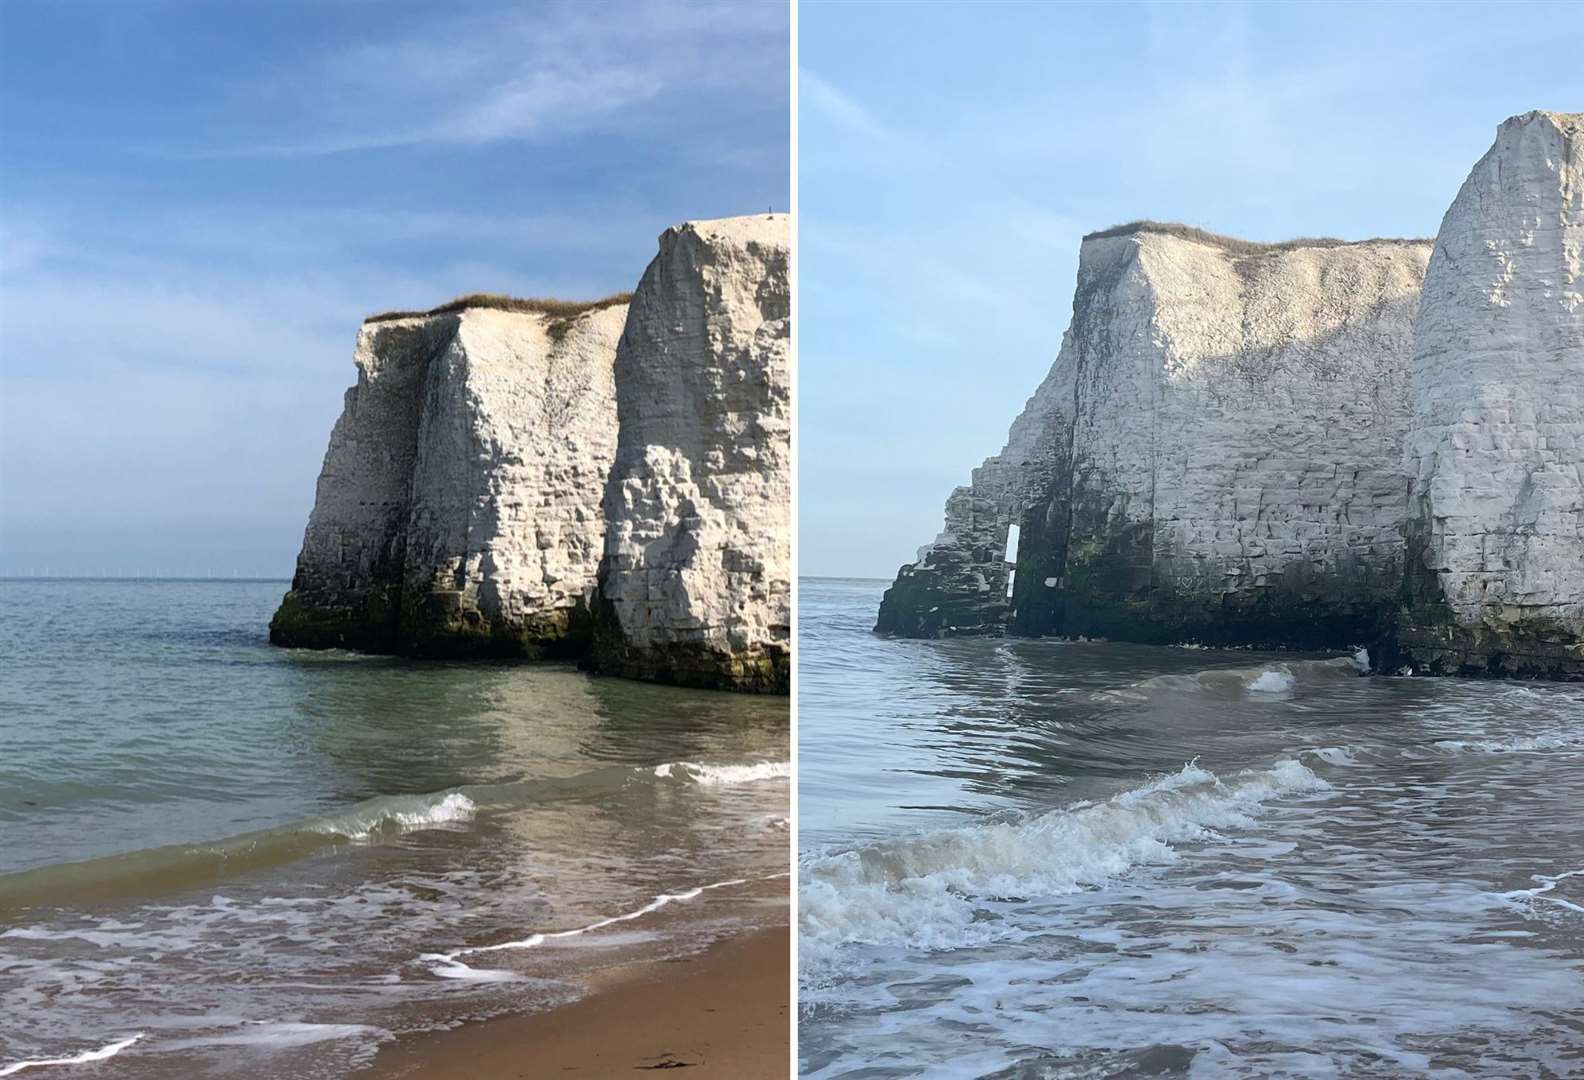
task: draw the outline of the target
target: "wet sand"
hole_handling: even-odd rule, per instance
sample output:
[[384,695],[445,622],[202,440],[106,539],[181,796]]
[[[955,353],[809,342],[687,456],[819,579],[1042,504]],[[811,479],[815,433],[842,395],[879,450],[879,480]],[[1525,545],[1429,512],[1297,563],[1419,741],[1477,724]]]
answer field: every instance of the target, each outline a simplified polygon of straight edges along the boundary
[[389,1045],[360,1076],[370,1080],[437,1080],[463,1077],[496,1080],[558,1076],[593,1078],[675,1074],[691,1080],[780,1078],[790,1076],[790,945],[788,928],[782,927],[729,940],[693,957],[607,972],[584,999],[551,1012],[503,1017]]

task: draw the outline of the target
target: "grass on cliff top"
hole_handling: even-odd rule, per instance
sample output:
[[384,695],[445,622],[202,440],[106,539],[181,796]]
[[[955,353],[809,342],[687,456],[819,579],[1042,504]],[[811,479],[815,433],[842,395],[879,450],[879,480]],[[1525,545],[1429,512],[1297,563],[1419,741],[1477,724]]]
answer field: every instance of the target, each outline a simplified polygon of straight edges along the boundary
[[563,321],[569,321],[585,313],[629,303],[632,294],[623,292],[592,301],[577,301],[548,298],[519,298],[502,294],[486,293],[468,294],[426,311],[388,311],[367,317],[363,322],[370,323],[455,313],[470,309],[483,308],[548,315]]
[[1433,241],[1419,238],[1376,238],[1358,241],[1350,241],[1327,237],[1302,237],[1274,243],[1259,243],[1215,233],[1185,224],[1142,219],[1084,235],[1084,241],[1130,235],[1143,232],[1158,233],[1220,247],[1234,254],[1251,255],[1305,248],[1331,248],[1366,243],[1409,244],[1425,244]]

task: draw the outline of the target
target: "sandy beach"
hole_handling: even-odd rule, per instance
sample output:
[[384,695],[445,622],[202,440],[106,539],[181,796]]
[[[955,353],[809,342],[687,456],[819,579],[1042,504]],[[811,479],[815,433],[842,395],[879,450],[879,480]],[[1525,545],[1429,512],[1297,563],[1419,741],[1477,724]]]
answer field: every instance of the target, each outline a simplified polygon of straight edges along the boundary
[[420,1038],[400,1040],[385,1047],[371,1066],[358,1074],[366,1080],[468,1078],[512,1080],[550,1076],[631,1077],[637,1072],[685,1069],[687,1077],[749,1080],[789,1076],[789,929],[780,927],[729,940],[693,957],[608,971],[583,1000],[550,1012],[503,1017]]

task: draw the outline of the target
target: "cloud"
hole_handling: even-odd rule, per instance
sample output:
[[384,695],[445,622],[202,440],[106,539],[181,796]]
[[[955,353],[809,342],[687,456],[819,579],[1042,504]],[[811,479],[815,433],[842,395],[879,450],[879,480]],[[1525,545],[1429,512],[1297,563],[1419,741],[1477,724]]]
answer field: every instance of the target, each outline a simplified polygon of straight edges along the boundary
[[176,151],[175,157],[301,157],[424,145],[480,146],[503,141],[539,140],[586,131],[630,131],[642,124],[632,114],[677,93],[719,93],[723,104],[784,93],[784,80],[765,79],[765,72],[786,63],[788,27],[784,9],[775,4],[633,2],[624,4],[540,5],[487,14],[448,13],[390,38],[320,54],[261,83],[238,87],[239,98],[269,105],[271,138]]
[[815,108],[826,118],[849,133],[890,142],[896,139],[895,134],[878,122],[866,108],[828,81],[806,68],[801,68],[799,74],[800,106]]

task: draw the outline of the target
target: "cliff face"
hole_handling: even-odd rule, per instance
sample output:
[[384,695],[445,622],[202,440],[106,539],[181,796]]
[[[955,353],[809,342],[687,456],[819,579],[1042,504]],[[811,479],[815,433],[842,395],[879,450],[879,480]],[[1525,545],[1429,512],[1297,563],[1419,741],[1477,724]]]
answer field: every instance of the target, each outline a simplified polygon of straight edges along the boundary
[[[1007,447],[948,500],[945,532],[902,571],[884,599],[876,630],[908,636],[1017,633],[1314,648],[1368,643],[1387,669],[1584,679],[1584,115],[1534,112],[1508,120],[1449,208],[1436,240],[1249,244],[1184,227],[1141,223],[1091,235],[1083,245],[1072,321],[1053,369],[1015,426]],[[1012,526],[1019,526],[1015,569],[1005,553]]]
[[600,578],[601,612],[593,659],[599,668],[643,679],[783,691],[790,685],[790,434],[788,220],[784,214],[691,223],[668,231],[636,291],[616,359],[616,392],[620,437],[603,509],[610,524]]
[[570,316],[482,309],[368,322],[360,331],[356,355],[359,377],[332,434],[293,585],[270,627],[276,644],[428,653],[575,654],[587,645],[593,596],[604,533],[601,498],[615,450],[614,358],[627,307],[617,304]]
[[785,692],[789,688],[790,496],[788,220],[784,215],[689,223],[668,231],[635,296],[582,305],[473,296],[426,314],[381,315],[362,326],[355,359],[360,373],[332,435],[293,584],[270,626],[274,644],[431,655],[566,656],[616,674],[696,686]]
[[1402,659],[1435,671],[1584,677],[1584,211],[1584,115],[1535,112],[1510,119],[1499,128],[1494,146],[1474,168],[1443,220],[1431,261],[1416,329],[1408,468],[1411,480],[1410,567],[1399,645]]
[[[1421,241],[1307,242],[1270,246],[1249,244],[1184,228],[1144,223],[1089,236],[1082,247],[1073,319],[1053,369],[1015,426],[1006,451],[975,472],[973,485],[952,495],[945,535],[902,572],[883,604],[878,630],[921,637],[951,632],[1090,635],[1130,640],[1319,645],[1369,638],[1400,584],[1407,485],[1400,468],[1413,314],[1430,245]],[[1013,588],[1007,598],[1005,545],[1010,525],[1019,525]]]

